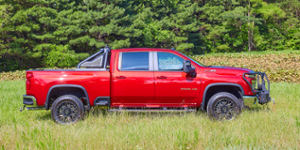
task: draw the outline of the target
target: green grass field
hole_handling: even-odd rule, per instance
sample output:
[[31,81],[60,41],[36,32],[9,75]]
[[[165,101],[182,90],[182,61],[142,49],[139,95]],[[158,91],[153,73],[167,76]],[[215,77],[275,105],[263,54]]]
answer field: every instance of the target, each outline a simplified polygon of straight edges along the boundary
[[232,121],[222,122],[210,120],[205,112],[189,113],[107,113],[100,111],[94,111],[85,120],[72,125],[64,126],[56,124],[51,120],[50,111],[28,111],[20,112],[19,109],[22,105],[22,95],[25,94],[25,81],[0,81],[0,149],[107,149],[288,149],[300,149],[300,113],[299,109],[300,101],[300,84],[276,83],[271,84],[271,96],[276,99],[275,110],[271,102],[268,106],[258,106],[249,110],[244,110],[241,116]]

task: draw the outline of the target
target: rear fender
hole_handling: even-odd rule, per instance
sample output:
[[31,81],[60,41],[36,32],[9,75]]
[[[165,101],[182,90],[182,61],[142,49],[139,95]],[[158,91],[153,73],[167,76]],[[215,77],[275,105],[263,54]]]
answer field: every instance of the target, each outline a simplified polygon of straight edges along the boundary
[[58,85],[55,85],[51,87],[48,91],[46,99],[45,106],[46,110],[49,110],[50,106],[50,97],[51,91],[57,88],[77,88],[81,89],[84,93],[86,97],[88,108],[89,111],[90,107],[90,102],[88,94],[86,90],[83,86],[72,84],[62,84]]

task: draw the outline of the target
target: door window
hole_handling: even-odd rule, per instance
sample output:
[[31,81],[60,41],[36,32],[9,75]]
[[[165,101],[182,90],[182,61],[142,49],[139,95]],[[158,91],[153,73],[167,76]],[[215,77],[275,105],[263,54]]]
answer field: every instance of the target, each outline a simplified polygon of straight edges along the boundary
[[184,59],[176,55],[171,53],[161,52],[157,52],[158,62],[158,69],[162,71],[166,70],[171,71],[179,71],[183,70],[183,63]]
[[149,52],[124,52],[123,51],[122,56],[121,70],[149,70]]

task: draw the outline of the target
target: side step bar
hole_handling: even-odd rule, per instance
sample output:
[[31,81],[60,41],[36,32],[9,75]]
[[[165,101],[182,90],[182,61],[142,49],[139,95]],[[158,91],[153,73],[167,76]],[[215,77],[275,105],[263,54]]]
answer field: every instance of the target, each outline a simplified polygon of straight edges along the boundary
[[110,109],[107,111],[114,112],[194,112],[198,110],[194,109]]
[[44,110],[47,108],[43,107],[26,107],[26,105],[24,105],[22,109],[22,107],[20,108],[20,112],[24,111],[25,109],[29,111],[40,110]]
[[26,107],[26,108],[28,111],[35,110],[45,110],[45,107]]

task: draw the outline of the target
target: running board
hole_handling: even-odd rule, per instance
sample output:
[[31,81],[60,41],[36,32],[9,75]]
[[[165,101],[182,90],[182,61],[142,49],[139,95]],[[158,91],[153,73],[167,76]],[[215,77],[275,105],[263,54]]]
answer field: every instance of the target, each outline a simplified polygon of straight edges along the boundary
[[197,110],[195,109],[110,109],[107,111],[114,112],[194,112]]

